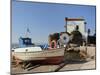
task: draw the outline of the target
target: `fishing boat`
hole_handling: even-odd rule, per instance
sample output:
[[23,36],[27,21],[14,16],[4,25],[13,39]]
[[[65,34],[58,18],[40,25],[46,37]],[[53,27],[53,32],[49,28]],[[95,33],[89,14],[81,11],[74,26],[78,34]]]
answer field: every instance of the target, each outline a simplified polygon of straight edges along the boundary
[[64,54],[64,48],[51,49],[43,50],[41,47],[37,46],[36,46],[32,43],[31,38],[27,37],[23,38],[24,37],[20,37],[19,40],[19,48],[13,48],[12,51],[12,56],[16,59],[24,62],[27,61],[34,61],[34,63],[49,63],[56,64],[61,62],[62,60],[63,62]]
[[[18,48],[18,49],[15,49],[15,51],[14,52],[12,52],[12,54],[14,57],[18,58],[18,60],[21,60],[21,61],[34,61],[35,62],[36,61],[36,64],[38,62],[38,63],[60,63],[61,61],[63,61],[63,56],[64,56],[64,49],[41,50],[40,47],[27,47],[27,48]],[[36,51],[36,49],[38,49],[38,51]],[[42,62],[40,62],[41,60]],[[34,51],[35,50],[35,51]]]

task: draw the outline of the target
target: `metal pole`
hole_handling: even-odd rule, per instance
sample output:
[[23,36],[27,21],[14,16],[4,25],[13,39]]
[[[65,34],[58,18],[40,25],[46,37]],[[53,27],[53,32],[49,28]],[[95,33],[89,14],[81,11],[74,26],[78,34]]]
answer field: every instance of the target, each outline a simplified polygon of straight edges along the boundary
[[86,53],[87,55],[87,51],[88,41],[88,34],[86,32]]
[[65,30],[67,33],[67,17],[65,17]]

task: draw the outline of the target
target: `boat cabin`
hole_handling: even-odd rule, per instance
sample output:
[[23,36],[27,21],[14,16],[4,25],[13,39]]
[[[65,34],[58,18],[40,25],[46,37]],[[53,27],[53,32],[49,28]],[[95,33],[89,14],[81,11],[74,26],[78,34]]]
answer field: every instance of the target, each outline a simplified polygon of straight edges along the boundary
[[19,47],[31,47],[35,45],[33,44],[31,38],[28,37],[24,38],[20,37],[19,40]]

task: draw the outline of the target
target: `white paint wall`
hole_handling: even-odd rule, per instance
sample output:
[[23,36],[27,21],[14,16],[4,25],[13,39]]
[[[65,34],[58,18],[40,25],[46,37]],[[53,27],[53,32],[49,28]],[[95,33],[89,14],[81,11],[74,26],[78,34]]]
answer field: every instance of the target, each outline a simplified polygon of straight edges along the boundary
[[75,30],[76,25],[80,26],[79,27],[79,30],[82,34],[83,36],[85,33],[85,26],[84,22],[86,21],[67,21],[67,30],[70,34],[73,30]]

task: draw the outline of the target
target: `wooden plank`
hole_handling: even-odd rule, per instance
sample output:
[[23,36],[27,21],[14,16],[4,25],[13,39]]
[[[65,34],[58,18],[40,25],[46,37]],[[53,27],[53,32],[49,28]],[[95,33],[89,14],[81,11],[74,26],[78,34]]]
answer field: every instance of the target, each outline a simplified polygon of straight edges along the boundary
[[55,69],[54,72],[57,72],[58,71],[66,65],[66,63],[61,63],[61,64],[57,66],[59,67]]
[[27,71],[29,71],[33,69],[41,66],[40,64],[33,66],[28,68]]

